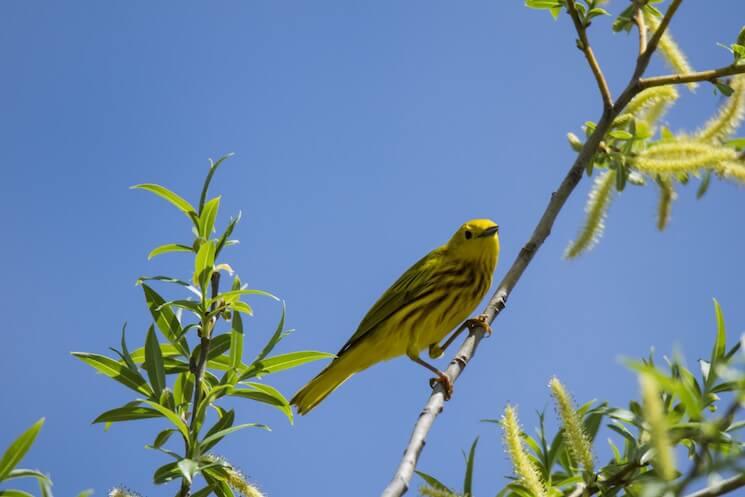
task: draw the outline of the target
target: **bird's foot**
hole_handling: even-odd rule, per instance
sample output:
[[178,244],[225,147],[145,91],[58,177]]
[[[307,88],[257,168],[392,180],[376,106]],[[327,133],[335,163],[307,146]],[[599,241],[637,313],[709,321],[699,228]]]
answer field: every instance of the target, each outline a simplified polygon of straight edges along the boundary
[[466,326],[471,330],[478,328],[483,328],[485,331],[485,336],[489,337],[492,333],[492,330],[490,326],[488,317],[486,314],[482,314],[474,318],[468,319],[466,322]]
[[438,383],[443,385],[445,400],[449,401],[452,396],[453,392],[453,383],[449,377],[443,372],[438,372],[438,377],[430,379],[430,386],[434,389]]

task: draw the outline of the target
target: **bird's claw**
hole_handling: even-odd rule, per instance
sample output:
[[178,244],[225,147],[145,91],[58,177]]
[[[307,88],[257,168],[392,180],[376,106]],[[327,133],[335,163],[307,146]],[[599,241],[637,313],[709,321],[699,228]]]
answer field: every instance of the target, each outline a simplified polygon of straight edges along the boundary
[[486,314],[482,314],[474,318],[468,319],[466,322],[466,326],[471,330],[478,328],[483,328],[487,337],[492,334],[492,330],[490,325],[488,316]]
[[430,378],[430,386],[434,389],[438,383],[442,385],[444,390],[444,396],[446,401],[449,401],[451,399],[453,392],[453,384],[449,377],[444,373],[440,372],[436,378]]

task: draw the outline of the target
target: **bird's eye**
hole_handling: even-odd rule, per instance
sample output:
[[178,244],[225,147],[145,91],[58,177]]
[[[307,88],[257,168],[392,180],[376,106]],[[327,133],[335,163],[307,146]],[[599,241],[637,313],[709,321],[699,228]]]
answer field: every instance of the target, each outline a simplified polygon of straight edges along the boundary
[[471,231],[467,230],[464,235],[467,240],[472,238],[473,235]]

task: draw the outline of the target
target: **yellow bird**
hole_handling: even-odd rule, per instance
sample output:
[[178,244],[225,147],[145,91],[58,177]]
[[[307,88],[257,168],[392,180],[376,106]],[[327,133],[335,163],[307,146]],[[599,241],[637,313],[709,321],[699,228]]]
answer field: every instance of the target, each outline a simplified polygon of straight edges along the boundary
[[302,415],[310,411],[351,376],[375,364],[404,354],[437,375],[434,381],[443,383],[448,397],[452,391],[452,384],[444,373],[419,357],[420,351],[428,347],[430,358],[440,357],[444,350],[464,327],[485,326],[490,332],[484,316],[469,320],[441,347],[438,343],[474,310],[490,288],[499,253],[498,225],[489,219],[475,219],[464,223],[446,243],[432,251],[412,266],[391,286],[366,314],[355,333],[341,349],[334,360],[319,374],[294,395],[290,403],[296,406],[298,413]]

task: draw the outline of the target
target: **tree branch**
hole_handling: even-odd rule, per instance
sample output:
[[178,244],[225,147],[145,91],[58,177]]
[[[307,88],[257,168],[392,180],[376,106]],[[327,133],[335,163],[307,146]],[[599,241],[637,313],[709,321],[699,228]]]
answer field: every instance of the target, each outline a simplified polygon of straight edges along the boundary
[[572,19],[579,37],[578,46],[585,56],[591,69],[602,97],[604,108],[609,109],[613,104],[613,100],[607,82],[591,47],[586,32],[586,27],[583,23],[578,14],[574,0],[567,0],[567,9]]
[[639,81],[640,88],[645,89],[660,86],[676,84],[686,84],[686,83],[707,81],[712,82],[721,77],[736,75],[741,74],[745,74],[745,65],[731,65],[716,69],[704,71],[685,74],[675,74],[645,78]]
[[635,11],[633,17],[634,21],[637,26],[639,37],[639,56],[645,53],[647,49],[647,40],[648,30],[646,25],[642,8],[641,0],[634,0],[634,5]]
[[729,478],[709,487],[702,489],[687,495],[686,497],[715,497],[726,494],[731,491],[745,486],[745,474],[742,474]]
[[[525,244],[504,277],[484,310],[490,324],[505,307],[507,300],[515,286],[539,249],[550,234],[556,218],[581,179],[583,172],[593,159],[601,142],[610,128],[613,121],[623,110],[632,98],[641,91],[639,81],[646,69],[663,33],[682,0],[673,0],[659,27],[643,52],[638,58],[632,77],[624,90],[615,102],[607,106],[604,99],[603,112],[594,131],[584,145],[556,191],[552,193],[548,204],[529,240]],[[407,491],[420,454],[425,444],[426,437],[436,418],[442,410],[445,402],[444,390],[441,383],[437,383],[419,416],[398,468],[393,478],[381,495],[383,497],[400,497]],[[470,333],[445,371],[453,384],[474,355],[485,333],[484,327],[476,327]],[[575,5],[569,0],[568,4]]]
[[[194,382],[194,390],[191,415],[189,427],[189,431],[193,433],[197,431],[196,427],[198,406],[201,400],[201,383],[205,373],[211,341],[212,329],[218,317],[209,317],[209,314],[215,311],[217,303],[213,302],[210,311],[203,316],[199,332],[201,349],[197,363],[193,372],[195,377]],[[211,277],[211,294],[213,301],[219,293],[220,272],[215,270]],[[182,481],[177,497],[186,497],[190,494],[191,484],[184,478]],[[193,457],[192,448],[187,440],[186,452],[185,456],[189,458]],[[196,441],[196,432],[193,437]]]

